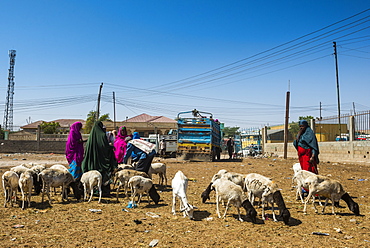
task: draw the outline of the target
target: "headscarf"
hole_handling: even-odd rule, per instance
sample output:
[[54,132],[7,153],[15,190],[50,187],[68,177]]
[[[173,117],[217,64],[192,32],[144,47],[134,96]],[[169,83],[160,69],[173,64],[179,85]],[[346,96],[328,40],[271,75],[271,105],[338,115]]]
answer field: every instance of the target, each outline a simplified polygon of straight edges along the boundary
[[133,138],[131,139],[140,139],[140,136],[138,132],[134,132],[133,134]]
[[84,154],[84,148],[82,140],[82,136],[80,132],[80,131],[82,127],[83,126],[81,122],[76,122],[71,125],[69,134],[68,139],[66,145],[66,151],[65,149],[66,158],[69,164],[71,164],[73,160],[75,160],[77,165],[80,166],[83,160]]
[[117,167],[117,163],[115,159],[113,151],[113,147],[109,145],[103,125],[102,121],[96,121],[92,129],[86,145],[85,153],[84,157],[85,157],[82,163],[82,172],[86,172],[92,170],[97,170],[101,173],[103,178],[103,182],[109,180],[110,173]]
[[305,120],[300,120],[298,125],[302,125],[306,127],[305,131],[304,133],[300,135],[298,142],[295,139],[294,143],[293,143],[297,150],[298,149],[298,145],[299,146],[305,149],[312,149],[313,154],[314,153],[316,161],[318,162],[319,148],[317,140],[315,135],[312,129],[308,126],[308,122]]
[[125,154],[127,146],[126,137],[129,137],[129,135],[127,135],[127,130],[125,126],[121,126],[123,127],[120,127],[114,143],[114,151],[115,157],[117,161],[119,164],[123,162],[123,158]]

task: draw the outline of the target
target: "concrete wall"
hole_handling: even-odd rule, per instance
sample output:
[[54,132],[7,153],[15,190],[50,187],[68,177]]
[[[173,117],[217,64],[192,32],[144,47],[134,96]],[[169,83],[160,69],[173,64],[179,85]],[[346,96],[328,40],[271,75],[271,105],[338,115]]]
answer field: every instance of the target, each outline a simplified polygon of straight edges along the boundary
[[0,153],[52,153],[63,154],[65,151],[66,141],[43,141],[37,142],[39,141],[19,140],[1,140],[0,143]]
[[[319,156],[320,161],[324,162],[328,161],[333,162],[340,162],[363,163],[370,163],[370,141],[343,141],[339,142],[319,142],[320,155]],[[264,152],[273,153],[283,157],[284,152],[283,147],[283,143],[266,143],[264,146]],[[298,158],[297,152],[291,142],[288,145],[287,156],[291,158]]]

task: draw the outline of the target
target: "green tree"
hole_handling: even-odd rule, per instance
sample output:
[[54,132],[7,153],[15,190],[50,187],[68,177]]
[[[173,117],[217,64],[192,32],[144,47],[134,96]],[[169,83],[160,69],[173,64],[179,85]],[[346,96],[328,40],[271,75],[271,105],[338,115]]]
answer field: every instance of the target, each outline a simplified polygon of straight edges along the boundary
[[40,127],[42,131],[46,134],[52,134],[56,133],[58,129],[60,126],[59,122],[42,122],[42,124],[40,124]]
[[[296,137],[298,133],[299,129],[299,122],[292,122],[289,127],[289,131],[293,137]],[[299,120],[306,120],[309,124],[311,119],[315,119],[314,118],[313,116],[301,116],[300,115]]]
[[226,127],[223,129],[224,137],[230,137],[230,136],[234,137],[236,135],[240,134],[239,130],[238,132],[239,128],[240,127]]
[[[95,111],[90,111],[87,116],[86,123],[84,129],[84,133],[88,134],[89,133],[90,133],[95,122],[95,117],[97,112]],[[105,121],[110,120],[109,115],[110,114],[104,114],[99,117],[99,121]]]

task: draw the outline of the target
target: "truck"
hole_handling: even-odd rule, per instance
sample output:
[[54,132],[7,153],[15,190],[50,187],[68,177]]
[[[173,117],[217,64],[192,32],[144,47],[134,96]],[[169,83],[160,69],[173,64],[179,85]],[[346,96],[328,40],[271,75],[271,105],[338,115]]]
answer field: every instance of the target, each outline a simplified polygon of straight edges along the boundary
[[[221,142],[222,134],[220,126],[221,126],[220,122],[214,120],[212,113],[199,111],[195,109],[194,110],[185,112],[178,113],[177,120],[177,158],[185,160],[202,161],[215,161],[216,159],[220,159],[221,151]],[[191,114],[191,117],[183,117]]]
[[176,157],[177,147],[177,139],[176,130],[171,130],[170,132],[171,134],[164,135],[162,134],[149,134],[148,141],[154,144],[156,144],[156,151],[158,155],[159,153],[159,144],[162,139],[164,139],[166,143],[166,150],[165,157]]

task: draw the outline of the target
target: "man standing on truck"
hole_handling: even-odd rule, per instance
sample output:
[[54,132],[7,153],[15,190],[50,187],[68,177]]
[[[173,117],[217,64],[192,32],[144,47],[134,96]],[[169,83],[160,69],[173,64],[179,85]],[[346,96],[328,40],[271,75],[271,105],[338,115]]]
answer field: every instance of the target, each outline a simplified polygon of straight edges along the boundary
[[227,146],[229,157],[229,159],[233,159],[232,158],[234,151],[235,143],[233,139],[231,138],[233,137],[229,137],[229,139],[227,141]]
[[164,138],[162,138],[159,144],[159,153],[161,157],[165,157],[166,151],[166,142]]

